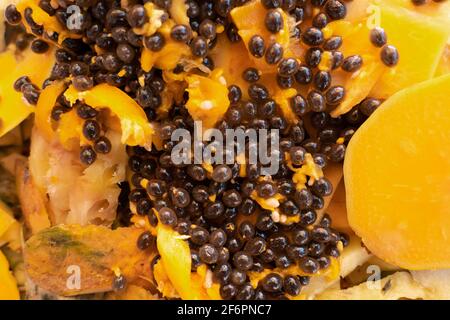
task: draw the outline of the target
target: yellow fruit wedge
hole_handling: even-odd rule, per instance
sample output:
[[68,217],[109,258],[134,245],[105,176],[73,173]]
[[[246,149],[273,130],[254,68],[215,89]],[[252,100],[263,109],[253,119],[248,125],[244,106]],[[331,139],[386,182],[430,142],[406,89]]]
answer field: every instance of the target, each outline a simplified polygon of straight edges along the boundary
[[349,145],[344,166],[344,173],[349,224],[360,237],[370,251],[385,261],[410,270],[450,268],[450,103],[450,75],[446,75],[403,90],[390,98],[378,109],[356,133]]

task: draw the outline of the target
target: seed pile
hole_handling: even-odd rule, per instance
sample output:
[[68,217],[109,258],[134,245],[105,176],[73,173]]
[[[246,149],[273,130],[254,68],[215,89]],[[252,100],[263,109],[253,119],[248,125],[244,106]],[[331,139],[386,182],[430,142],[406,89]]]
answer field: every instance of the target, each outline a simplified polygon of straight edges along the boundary
[[[281,31],[285,22],[281,10],[298,22],[290,35],[307,46],[302,62],[285,56],[280,42],[267,43],[261,35],[253,34],[248,43],[250,55],[276,67],[276,83],[283,90],[298,85],[312,88],[305,96],[298,94],[290,99],[290,107],[299,120],[296,124],[289,124],[268,89],[260,83],[261,71],[253,67],[243,70],[242,78],[248,85],[248,99],[244,99],[243,89],[233,83],[228,86],[229,106],[223,118],[215,126],[220,129],[276,129],[280,130],[279,171],[272,176],[261,177],[259,164],[240,165],[208,164],[175,165],[170,158],[175,143],[170,139],[174,129],[183,128],[193,132],[194,122],[185,105],[189,97],[186,93],[182,102],[173,104],[165,118],[157,117],[166,84],[161,69],[154,68],[147,72],[142,69],[140,58],[144,49],[156,53],[162,51],[169,40],[189,45],[192,56],[201,59],[204,66],[212,70],[216,67],[209,53],[217,43],[219,30],[223,30],[228,42],[242,41],[230,17],[233,8],[246,4],[246,0],[186,1],[189,25],[175,24],[170,31],[170,39],[158,31],[147,37],[135,32],[151,22],[143,2],[134,0],[130,5],[114,0],[90,1],[75,1],[81,7],[82,23],[77,30],[68,30],[66,9],[73,1],[61,0],[57,2],[41,0],[38,7],[59,21],[63,30],[75,37],[65,37],[55,32],[49,32],[33,20],[32,8],[26,8],[22,16],[12,4],[6,10],[7,21],[12,25],[25,24],[33,35],[16,39],[17,48],[26,48],[31,38],[31,51],[41,54],[47,52],[52,44],[57,44],[56,61],[50,77],[41,85],[43,89],[56,80],[67,80],[79,91],[86,91],[98,84],[105,83],[123,90],[142,107],[149,121],[158,122],[163,148],[148,151],[141,147],[127,147],[129,157],[128,168],[132,173],[130,181],[121,183],[117,223],[128,225],[133,214],[147,217],[152,226],[162,223],[187,236],[192,258],[192,272],[205,263],[213,274],[213,280],[220,284],[220,294],[225,299],[283,299],[298,295],[309,282],[310,276],[327,269],[348,242],[348,236],[333,229],[330,217],[326,214],[319,218],[317,211],[324,207],[324,198],[332,194],[333,186],[325,176],[307,182],[304,188],[298,188],[293,180],[296,170],[306,164],[310,155],[317,168],[324,169],[331,163],[341,163],[344,159],[347,144],[356,130],[383,102],[373,98],[367,98],[345,115],[332,119],[328,107],[337,105],[344,99],[346,88],[333,84],[333,71],[339,69],[349,73],[355,73],[365,64],[361,55],[344,56],[339,50],[343,42],[341,36],[325,37],[323,30],[331,21],[343,19],[347,11],[345,2],[334,0],[323,1],[289,0],[261,0],[267,11],[264,21],[265,29],[274,35]],[[109,154],[112,144],[107,138],[97,110],[81,101],[71,105],[62,94],[51,112],[52,119],[58,122],[63,114],[75,108],[77,116],[83,121],[82,132],[87,143],[81,146],[80,159],[83,164],[92,165],[99,154]],[[388,66],[395,66],[400,58],[397,50],[389,44],[384,30],[377,28],[370,33],[371,44],[381,49],[381,60]],[[40,88],[24,75],[13,85],[32,106],[38,102]],[[169,18],[172,2],[168,0],[152,0],[153,4],[164,12],[162,20]],[[140,236],[137,246],[144,251],[153,241],[151,234],[147,231]],[[318,66],[326,53],[331,54],[331,70],[322,70]],[[253,288],[250,274],[270,270]],[[262,201],[277,203],[273,210],[263,209]],[[116,289],[124,287],[125,279],[119,278],[115,284]],[[183,73],[183,66],[177,66],[172,73]],[[290,272],[296,265],[302,276]],[[305,130],[308,122],[313,130]]]

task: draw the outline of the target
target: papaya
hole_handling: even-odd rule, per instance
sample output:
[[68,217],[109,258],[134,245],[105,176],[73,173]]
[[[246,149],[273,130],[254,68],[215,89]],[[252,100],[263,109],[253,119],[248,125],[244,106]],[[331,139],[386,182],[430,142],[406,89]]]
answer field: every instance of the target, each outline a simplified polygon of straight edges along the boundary
[[0,250],[0,277],[1,281],[0,282],[0,300],[19,300],[20,296],[19,291],[17,287],[17,283],[10,270],[8,261],[2,252]]
[[373,89],[370,95],[379,98],[387,98],[396,92],[412,85],[432,78],[434,75],[450,34],[447,23],[442,23],[431,17],[420,15],[403,8],[384,5],[380,7],[381,11],[381,27],[384,28],[388,36],[388,43],[395,46],[398,50],[400,54],[400,59],[398,65],[384,73]]
[[[23,100],[21,93],[14,90],[13,85],[18,78],[25,75],[28,76],[33,83],[40,87],[44,81],[50,74],[52,68],[55,61],[53,49],[44,54],[39,54],[33,53],[30,49],[20,53],[16,53],[14,47],[9,47],[6,51],[0,54],[0,64],[2,71],[0,75],[0,136],[2,136],[14,128],[31,114],[35,109]],[[40,64],[35,62],[40,60]]]
[[450,74],[412,86],[399,92],[387,100],[361,127],[356,133],[349,144],[344,164],[344,175],[349,225],[362,239],[366,247],[377,256],[389,263],[411,270],[446,268],[450,268],[450,247],[447,235],[450,231],[449,215],[450,201],[448,194],[450,187],[450,161],[448,157],[450,153],[450,97],[447,92],[450,85]]

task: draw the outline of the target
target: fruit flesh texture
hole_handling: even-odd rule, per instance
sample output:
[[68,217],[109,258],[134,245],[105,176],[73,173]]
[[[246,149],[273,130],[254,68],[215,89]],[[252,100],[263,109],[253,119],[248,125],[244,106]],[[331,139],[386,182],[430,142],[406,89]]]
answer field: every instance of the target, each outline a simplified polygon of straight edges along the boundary
[[368,249],[383,260],[403,268],[414,270],[444,268],[450,268],[450,251],[447,238],[450,231],[450,198],[449,194],[450,186],[450,144],[450,97],[447,92],[450,87],[450,74],[414,86],[398,93],[385,102],[357,132],[350,142],[344,165],[344,174],[347,197],[348,220],[351,227],[363,240]]

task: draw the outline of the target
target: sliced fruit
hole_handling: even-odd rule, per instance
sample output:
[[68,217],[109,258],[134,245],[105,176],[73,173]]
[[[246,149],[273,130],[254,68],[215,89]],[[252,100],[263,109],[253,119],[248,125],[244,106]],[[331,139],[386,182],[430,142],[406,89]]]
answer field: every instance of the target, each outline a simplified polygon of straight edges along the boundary
[[42,197],[41,192],[37,188],[29,171],[28,164],[24,161],[17,160],[16,165],[16,180],[17,190],[25,223],[29,230],[34,234],[46,228],[50,227],[50,221],[46,206],[46,202],[44,197]]
[[208,129],[213,127],[224,115],[229,105],[228,94],[228,90],[224,82],[225,79],[218,73],[214,73],[209,77],[195,75],[191,75],[187,77],[189,97],[186,106],[190,114],[195,121],[202,121],[203,129]]
[[54,63],[54,51],[50,50],[44,54],[35,54],[30,49],[16,55],[14,48],[12,47],[0,54],[0,66],[2,70],[0,77],[0,136],[2,136],[15,127],[30,115],[35,109],[23,99],[21,93],[14,90],[13,85],[16,80],[22,76],[27,75],[34,84],[41,86],[43,82],[49,75]]
[[2,252],[0,250],[0,280],[1,278],[0,285],[0,300],[19,300],[20,296],[16,281],[12,274],[10,270],[8,261]]
[[[154,250],[150,249],[143,251],[137,248],[136,242],[143,230],[136,228],[120,228],[112,230],[103,226],[96,226],[92,225],[84,227],[77,225],[61,225],[43,230],[29,239],[26,244],[25,255],[26,270],[31,279],[39,286],[51,292],[66,296],[98,292],[111,291],[115,272],[112,270],[119,270],[130,283],[138,281],[140,276],[149,276],[150,264]],[[76,281],[71,282],[70,276],[81,276],[78,287]],[[70,282],[74,286],[67,286]]]
[[97,109],[109,109],[111,113],[119,118],[122,132],[122,143],[127,145],[134,146],[138,145],[150,149],[152,141],[153,130],[143,110],[133,99],[120,89],[106,84],[100,84],[85,92],[78,92],[72,85],[65,91],[64,96],[73,104],[78,100],[84,101],[88,105]]
[[447,92],[450,85],[450,74],[414,86],[398,93],[386,101],[355,134],[349,145],[344,166],[344,174],[347,197],[347,206],[349,223],[352,228],[361,238],[370,251],[385,261],[410,270],[445,268],[450,268],[450,248],[447,236],[450,232],[449,214],[450,202],[450,160],[448,156],[450,152],[450,97]]
[[380,98],[387,98],[396,92],[417,83],[430,79],[434,76],[435,72],[449,36],[450,30],[446,25],[431,17],[415,14],[409,10],[397,7],[392,7],[388,5],[380,6],[381,14],[381,27],[384,28],[388,36],[388,43],[395,46],[398,50],[400,54],[400,59],[397,66],[384,73],[372,91],[371,95]]

